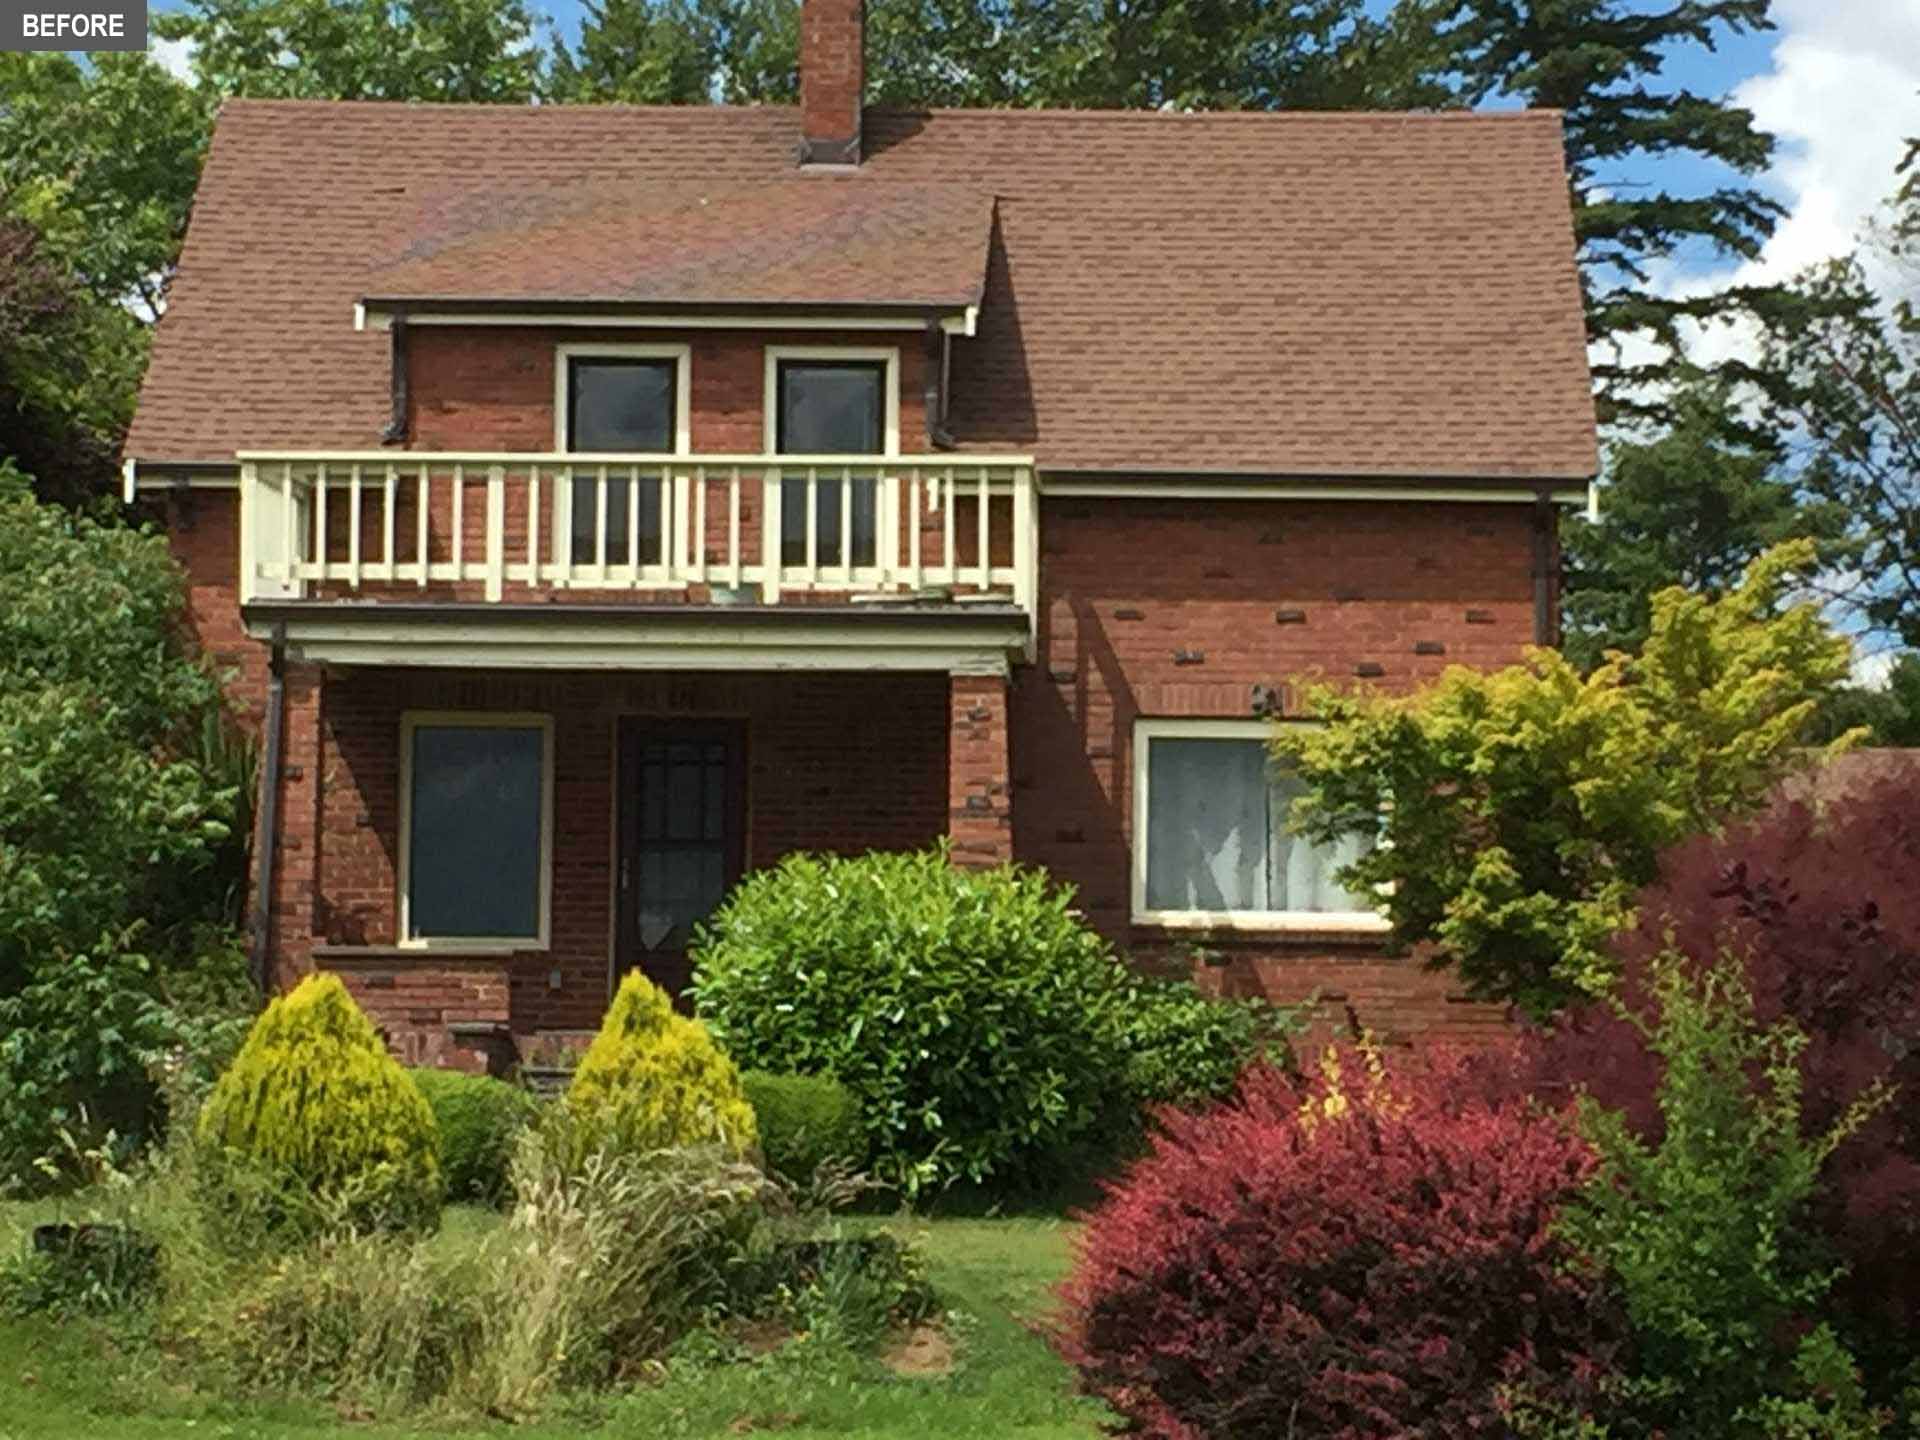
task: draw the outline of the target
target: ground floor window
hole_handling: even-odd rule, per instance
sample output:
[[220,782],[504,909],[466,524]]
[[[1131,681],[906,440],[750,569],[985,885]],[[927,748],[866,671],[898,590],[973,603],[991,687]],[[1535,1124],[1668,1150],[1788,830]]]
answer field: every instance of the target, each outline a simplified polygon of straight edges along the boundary
[[1134,736],[1134,913],[1142,923],[1216,923],[1283,928],[1384,928],[1379,912],[1338,883],[1337,874],[1372,846],[1373,837],[1354,835],[1332,845],[1316,845],[1288,830],[1291,807],[1304,788],[1297,778],[1275,769],[1268,752],[1271,723],[1257,720],[1140,720]]
[[550,718],[544,716],[453,713],[405,716],[402,728],[400,904],[403,941],[544,945],[547,937],[552,809],[552,739]]

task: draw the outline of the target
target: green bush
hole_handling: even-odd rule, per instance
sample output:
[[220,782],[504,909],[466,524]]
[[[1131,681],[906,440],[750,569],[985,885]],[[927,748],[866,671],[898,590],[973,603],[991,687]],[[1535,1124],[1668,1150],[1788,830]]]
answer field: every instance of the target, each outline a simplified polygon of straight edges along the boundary
[[[32,1162],[58,1147],[60,1132],[144,1140],[160,1117],[150,1073],[162,1058],[190,1041],[198,1004],[224,999],[244,969],[202,963],[224,947],[208,935],[228,923],[245,882],[245,745],[235,741],[215,676],[192,655],[180,618],[186,589],[163,536],[70,513],[0,486],[0,1098],[0,1189],[40,1183]],[[189,970],[221,971],[213,987],[197,986]],[[228,747],[216,757],[209,736]]]
[[535,1099],[526,1090],[491,1077],[429,1067],[408,1072],[432,1110],[439,1139],[440,1165],[449,1201],[499,1204],[508,1194],[507,1171],[515,1138],[538,1108]]
[[[1806,1219],[1826,1161],[1892,1093],[1883,1085],[1867,1090],[1825,1132],[1809,1133],[1802,1116],[1800,1059],[1806,1037],[1791,1021],[1758,1024],[1741,964],[1729,957],[1702,971],[1671,953],[1650,962],[1647,981],[1654,1011],[1646,1042],[1661,1064],[1658,1141],[1641,1140],[1622,1114],[1584,1102],[1581,1126],[1598,1154],[1600,1167],[1562,1216],[1561,1235],[1600,1267],[1623,1298],[1634,1338],[1631,1370],[1602,1414],[1605,1434],[1620,1437],[1710,1435],[1735,1440],[1846,1440],[1879,1432],[1880,1420],[1867,1409],[1856,1364],[1825,1317],[1838,1268]],[[1531,1428],[1555,1434],[1554,1422]]]
[[858,1101],[846,1087],[826,1077],[746,1071],[740,1080],[756,1119],[762,1156],[769,1172],[800,1187],[810,1183],[824,1162],[837,1160],[856,1166],[864,1161],[867,1141]]
[[1118,1049],[1126,1064],[1125,1094],[1135,1106],[1166,1104],[1188,1107],[1222,1099],[1231,1092],[1245,1067],[1258,1058],[1286,1059],[1288,1038],[1297,1027],[1297,1013],[1256,1000],[1209,997],[1187,981],[1130,977],[1109,1000]]
[[234,1062],[215,1084],[199,1115],[198,1136],[208,1152],[210,1178],[217,1187],[249,1175],[263,1177],[286,1197],[288,1220],[336,1215],[360,1223],[403,1227],[431,1225],[437,1218],[443,1191],[433,1111],[335,975],[311,975],[290,993],[274,1000],[255,1023]]
[[694,991],[702,1016],[741,1063],[766,1071],[831,1075],[860,1102],[873,1173],[913,1197],[960,1181],[1005,1181],[1118,1128],[1131,1130],[1138,1102],[1216,1092],[1256,1049],[1249,1013],[1215,1009],[1188,987],[1152,985],[1133,976],[1071,908],[1071,891],[1052,888],[1043,872],[1013,867],[983,871],[959,869],[940,849],[839,859],[796,854],[739,885],[696,941]]
[[754,1117],[733,1062],[715,1044],[702,1023],[677,1014],[665,992],[634,970],[623,980],[597,1035],[575,1071],[563,1103],[581,1156],[597,1148],[632,1153],[701,1145],[718,1145],[742,1154],[757,1142]]

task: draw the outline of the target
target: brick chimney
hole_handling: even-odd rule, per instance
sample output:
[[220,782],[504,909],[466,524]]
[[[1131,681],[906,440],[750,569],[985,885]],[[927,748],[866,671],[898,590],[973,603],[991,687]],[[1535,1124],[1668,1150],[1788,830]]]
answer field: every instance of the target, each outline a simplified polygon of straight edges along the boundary
[[859,165],[861,157],[861,117],[864,82],[864,0],[802,0],[799,62],[802,128],[801,165]]

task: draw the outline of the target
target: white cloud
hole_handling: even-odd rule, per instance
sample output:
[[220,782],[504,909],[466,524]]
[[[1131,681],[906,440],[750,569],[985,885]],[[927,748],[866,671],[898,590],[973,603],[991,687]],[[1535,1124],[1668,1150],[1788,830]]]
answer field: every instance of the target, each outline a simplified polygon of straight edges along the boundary
[[[1910,137],[1920,136],[1920,0],[1778,0],[1773,11],[1779,28],[1770,70],[1738,84],[1731,97],[1754,112],[1757,126],[1777,136],[1776,160],[1768,177],[1788,211],[1757,258],[1707,273],[1672,278],[1662,287],[1675,295],[1700,294],[1728,284],[1777,283],[1812,265],[1853,250],[1866,222],[1897,185],[1896,168]],[[1749,328],[1718,326],[1701,333],[1692,348],[1698,359],[1713,360],[1753,349],[1757,338]]]
[[194,46],[191,40],[173,40],[152,36],[149,41],[149,56],[152,61],[182,80],[189,81],[193,79],[191,64]]

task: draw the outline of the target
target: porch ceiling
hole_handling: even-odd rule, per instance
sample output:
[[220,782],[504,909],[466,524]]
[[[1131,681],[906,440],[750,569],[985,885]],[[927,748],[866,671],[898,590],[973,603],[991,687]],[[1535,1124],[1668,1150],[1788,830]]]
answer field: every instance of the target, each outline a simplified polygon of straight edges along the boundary
[[1015,606],[992,603],[935,606],[833,605],[695,607],[683,604],[423,604],[298,600],[249,603],[241,610],[249,635],[261,641],[284,641],[292,659],[332,665],[575,670],[890,670],[1002,675],[1026,650],[1031,633],[1029,616]]

